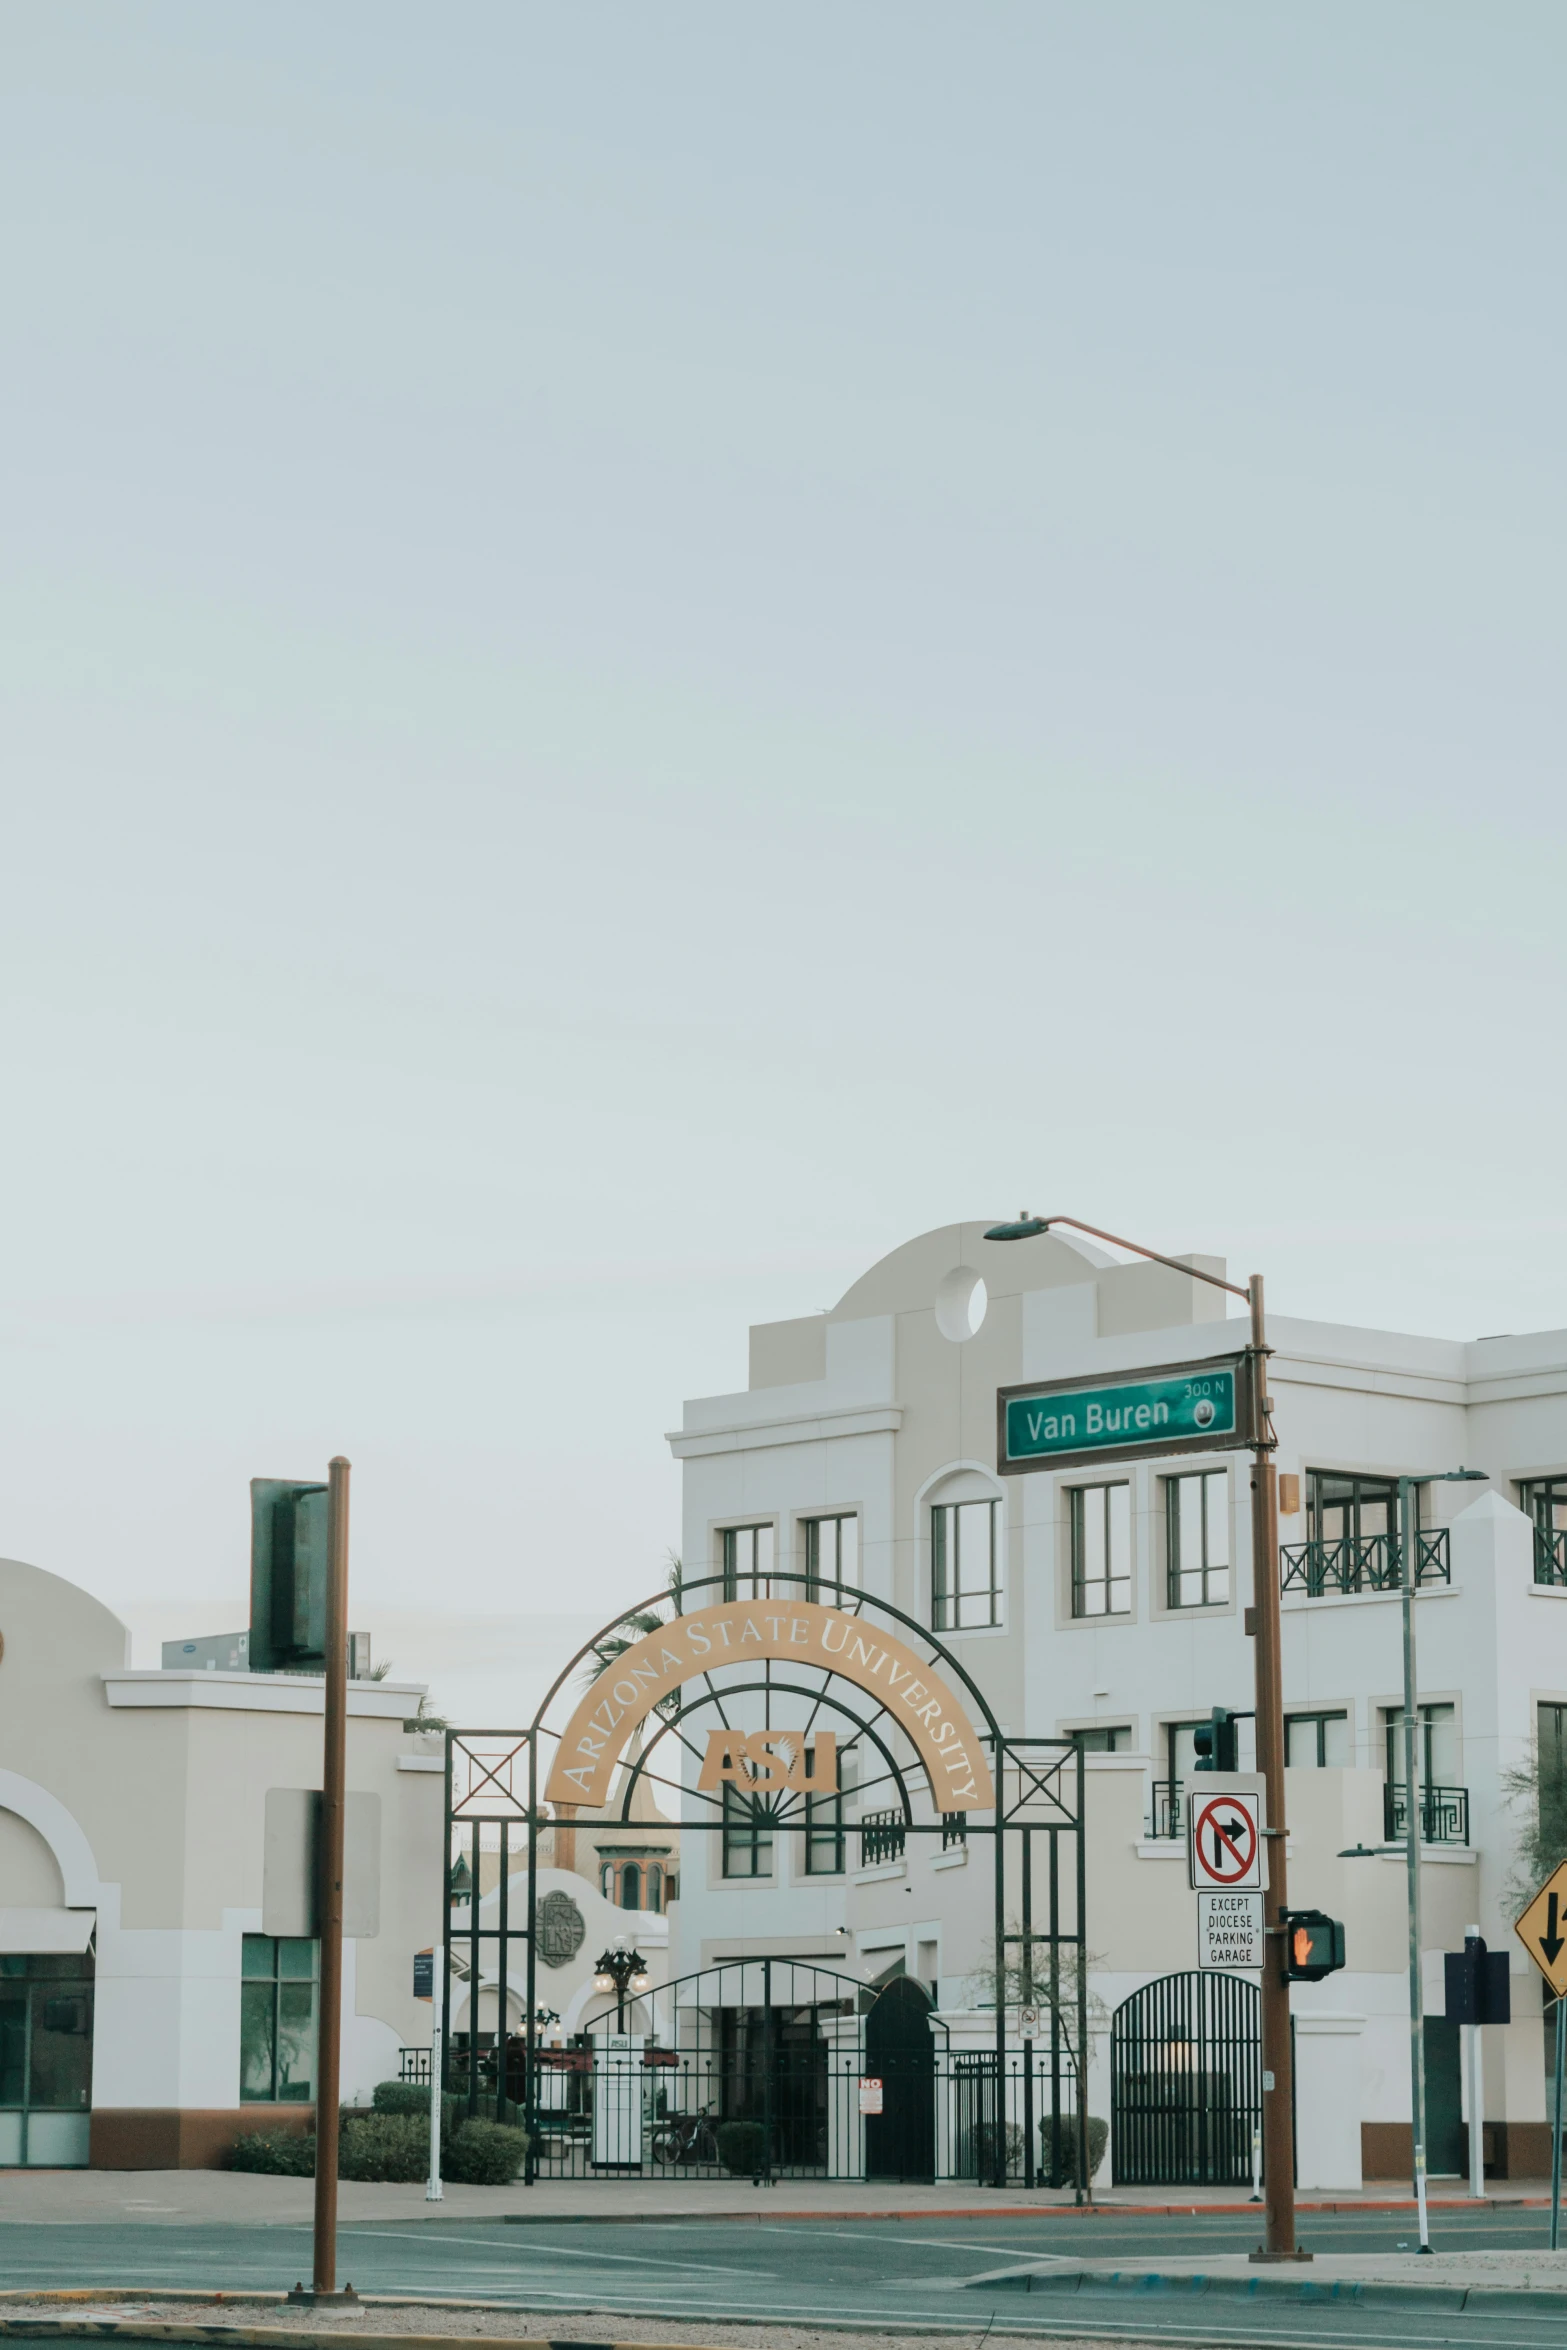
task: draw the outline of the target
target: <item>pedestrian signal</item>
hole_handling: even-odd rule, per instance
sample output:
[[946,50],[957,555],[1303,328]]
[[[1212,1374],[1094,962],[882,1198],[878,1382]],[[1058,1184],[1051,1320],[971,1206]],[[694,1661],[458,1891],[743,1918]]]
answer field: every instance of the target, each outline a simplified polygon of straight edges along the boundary
[[1317,1910],[1284,1912],[1282,1920],[1285,1940],[1286,1978],[1292,1981],[1316,1981],[1346,1966],[1344,1925]]

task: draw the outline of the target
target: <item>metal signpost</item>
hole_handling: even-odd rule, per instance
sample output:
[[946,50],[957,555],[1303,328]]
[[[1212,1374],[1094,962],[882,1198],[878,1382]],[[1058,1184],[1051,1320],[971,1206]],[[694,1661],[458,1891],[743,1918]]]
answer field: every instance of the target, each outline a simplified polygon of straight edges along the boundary
[[312,2300],[356,2299],[350,2288],[340,2296],[335,2288],[340,2092],[346,1738],[348,1533],[350,1463],[340,1455],[331,1460],[328,1471],[323,1786],[319,1858],[320,1963]]
[[1025,1215],[986,1231],[988,1240],[1026,1241],[1060,1225],[1237,1296],[1250,1310],[1250,1345],[1240,1352],[1142,1372],[1136,1379],[1057,1381],[1005,1388],[998,1393],[998,1468],[1003,1474],[1090,1464],[1124,1456],[1243,1449],[1252,1450],[1251,1501],[1254,1605],[1246,1617],[1255,1657],[1257,1760],[1267,1799],[1259,1837],[1270,1847],[1264,1915],[1275,1955],[1263,1968],[1260,1989],[1267,2241],[1251,2257],[1260,2261],[1309,2259],[1296,2245],[1293,2164],[1293,2054],[1284,1940],[1288,1900],[1276,1471],[1265,1371],[1268,1356],[1262,1275],[1237,1284],[1071,1217]]
[[1555,2044],[1550,2249],[1559,2249],[1564,2109],[1564,2062],[1567,2058],[1567,1860],[1554,1870],[1515,1923],[1515,1931],[1555,1997]]

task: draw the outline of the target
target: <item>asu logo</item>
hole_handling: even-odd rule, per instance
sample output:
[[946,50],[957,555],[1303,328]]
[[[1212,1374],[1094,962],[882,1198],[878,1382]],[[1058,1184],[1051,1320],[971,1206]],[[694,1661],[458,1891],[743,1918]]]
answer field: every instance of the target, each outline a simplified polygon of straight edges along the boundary
[[835,1734],[819,1733],[808,1743],[801,1733],[778,1730],[714,1730],[709,1732],[707,1749],[697,1783],[699,1791],[715,1792],[726,1782],[756,1794],[772,1794],[787,1791],[815,1795],[838,1794],[837,1743]]

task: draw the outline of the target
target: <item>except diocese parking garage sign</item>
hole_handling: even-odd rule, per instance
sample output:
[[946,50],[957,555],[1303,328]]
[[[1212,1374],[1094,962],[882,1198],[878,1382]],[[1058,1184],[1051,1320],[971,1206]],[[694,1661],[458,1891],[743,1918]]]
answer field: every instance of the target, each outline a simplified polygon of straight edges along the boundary
[[1082,1465],[1123,1454],[1170,1454],[1246,1447],[1254,1442],[1249,1357],[1237,1355],[1167,1366],[1118,1382],[1059,1381],[998,1389],[998,1468],[1001,1473],[1025,1473],[1043,1468]]
[[1262,1893],[1249,1891],[1234,1892],[1200,1891],[1197,1896],[1198,1920],[1198,1966],[1203,1969],[1255,1971],[1263,1968],[1265,1943]]

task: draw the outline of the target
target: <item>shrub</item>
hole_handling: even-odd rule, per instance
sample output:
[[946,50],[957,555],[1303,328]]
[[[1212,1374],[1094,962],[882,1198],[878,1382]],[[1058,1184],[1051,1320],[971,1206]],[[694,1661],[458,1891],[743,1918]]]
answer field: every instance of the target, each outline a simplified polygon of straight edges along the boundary
[[414,2115],[374,2112],[344,2125],[339,2144],[339,2175],[347,2181],[414,2183],[427,2177],[429,2162],[429,2124]]
[[313,2177],[315,2166],[315,2134],[287,2132],[265,2133],[242,2134],[234,2143],[229,2153],[229,2167],[236,2171],[296,2177]]
[[[997,2147],[996,2123],[983,2119],[974,2126],[973,2145],[976,2168],[975,2175],[982,2183],[992,2180],[995,2174]],[[1009,2122],[1003,2126],[1001,2142],[1008,2174],[1021,2170],[1024,2147],[1023,2132],[1017,2124]]]
[[[1052,2117],[1047,2115],[1041,2119],[1041,2161],[1047,2184],[1053,2187],[1073,2186],[1077,2183],[1079,2131],[1075,2116],[1062,2116],[1058,2135],[1052,2145]],[[1091,2183],[1101,2166],[1108,2143],[1108,2125],[1102,2117],[1090,2116],[1088,2120],[1088,2155],[1087,2176]]]
[[428,2115],[430,2106],[430,2087],[425,2084],[388,2080],[376,2085],[373,2094],[373,2111],[381,2115]]
[[524,2129],[474,2118],[460,2123],[442,2149],[442,2175],[454,2183],[501,2185],[511,2183],[521,2170],[529,2142]]
[[716,2134],[719,2156],[724,2168],[734,2177],[756,2177],[763,2168],[765,2153],[765,2132],[762,2124],[755,2121],[731,2120],[719,2123]]

